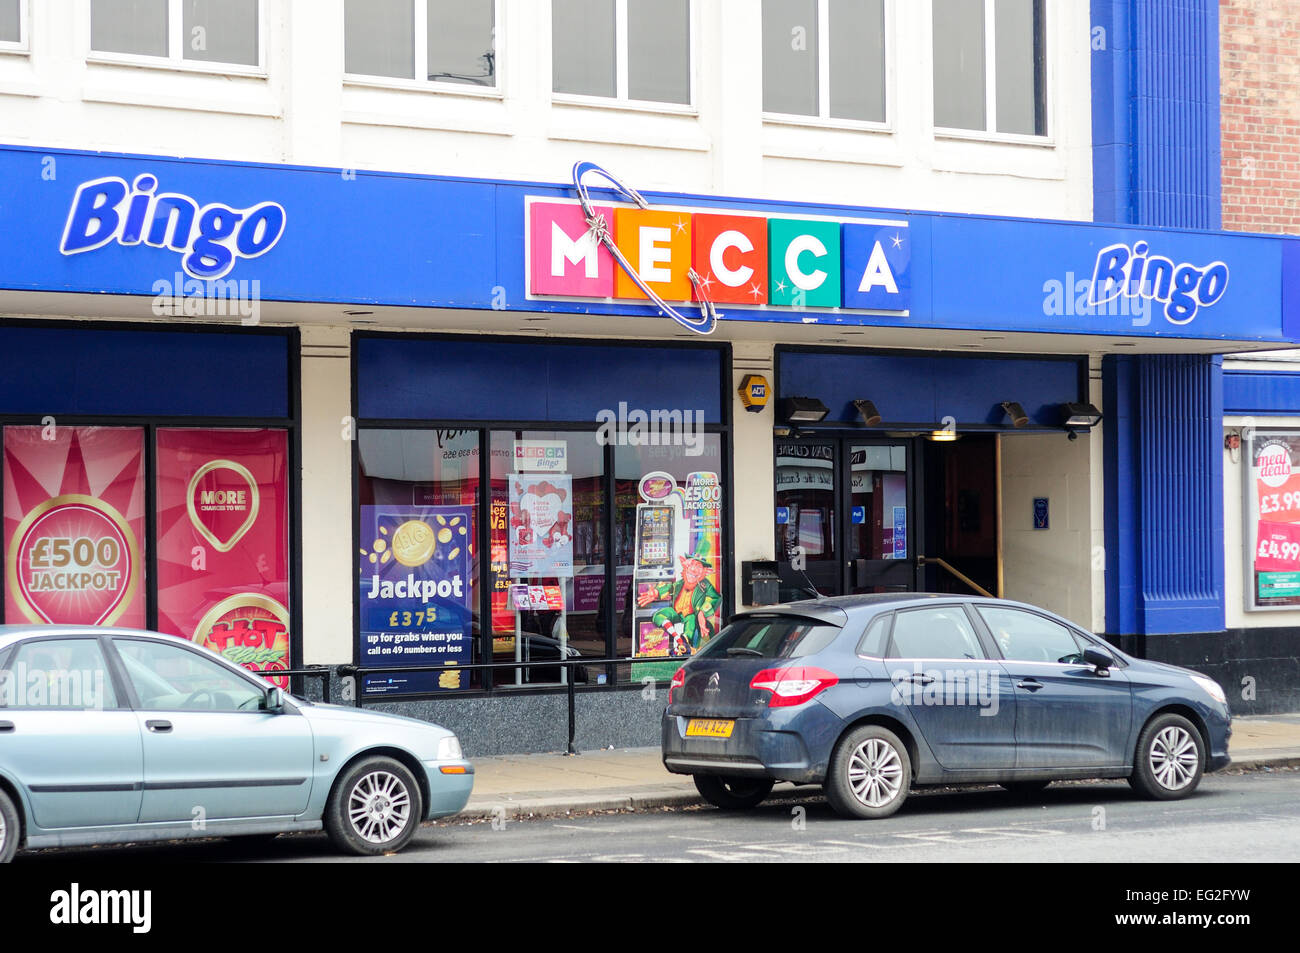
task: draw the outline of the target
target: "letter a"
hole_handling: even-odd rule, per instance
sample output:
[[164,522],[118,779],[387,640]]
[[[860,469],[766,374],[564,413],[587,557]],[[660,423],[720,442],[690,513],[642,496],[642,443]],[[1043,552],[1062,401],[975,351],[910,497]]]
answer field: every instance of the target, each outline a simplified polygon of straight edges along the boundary
[[877,286],[884,287],[889,294],[898,294],[898,288],[895,278],[890,268],[881,244],[878,240],[874,246],[858,288],[858,292],[867,292]]

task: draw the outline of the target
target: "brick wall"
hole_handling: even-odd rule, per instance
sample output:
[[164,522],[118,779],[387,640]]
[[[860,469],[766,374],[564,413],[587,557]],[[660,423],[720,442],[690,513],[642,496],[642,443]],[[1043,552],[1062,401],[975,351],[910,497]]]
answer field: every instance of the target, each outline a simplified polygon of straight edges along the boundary
[[1300,234],[1300,0],[1220,0],[1221,131],[1222,135],[1222,228],[1229,230]]

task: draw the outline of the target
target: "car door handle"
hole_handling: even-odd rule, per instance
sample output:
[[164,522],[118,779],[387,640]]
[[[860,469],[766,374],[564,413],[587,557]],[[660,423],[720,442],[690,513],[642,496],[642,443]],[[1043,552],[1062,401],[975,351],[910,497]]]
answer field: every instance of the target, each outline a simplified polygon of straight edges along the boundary
[[1026,679],[1017,683],[1017,687],[1033,692],[1042,688],[1043,684],[1035,679]]
[[147,720],[145,724],[148,729],[152,732],[159,733],[168,733],[172,731],[173,726],[170,721],[159,719],[154,720]]
[[926,674],[914,674],[903,679],[913,684],[927,685],[936,680],[933,676]]
[[15,729],[14,723],[10,721],[0,721],[0,733],[12,733]]

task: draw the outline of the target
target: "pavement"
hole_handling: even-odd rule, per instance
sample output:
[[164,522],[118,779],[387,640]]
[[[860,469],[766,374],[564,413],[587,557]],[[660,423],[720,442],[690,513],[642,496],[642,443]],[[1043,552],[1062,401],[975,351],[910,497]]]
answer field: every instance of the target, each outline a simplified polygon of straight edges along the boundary
[[[644,810],[704,803],[689,776],[671,774],[663,767],[659,747],[588,751],[574,756],[561,753],[526,754],[475,758],[475,786],[470,801],[458,819],[500,819],[617,810]],[[1300,713],[1235,717],[1229,751],[1233,761],[1227,770],[1300,766]]]

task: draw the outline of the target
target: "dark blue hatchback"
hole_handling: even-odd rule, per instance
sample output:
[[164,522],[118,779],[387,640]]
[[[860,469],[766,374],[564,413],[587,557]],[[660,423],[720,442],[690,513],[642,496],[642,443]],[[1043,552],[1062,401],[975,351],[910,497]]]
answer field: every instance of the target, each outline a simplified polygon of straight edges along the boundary
[[1224,694],[1215,681],[1181,668],[1129,657],[1050,612],[1007,600],[920,593],[901,593],[816,599],[740,613],[674,676],[662,727],[663,760],[669,771],[693,775],[702,796],[719,807],[738,808],[757,805],[778,781],[822,784],[831,805],[845,817],[887,817],[899,808],[913,785],[995,782],[1020,793],[1033,793],[1060,779],[1125,777],[1141,794],[1158,799],[1184,798],[1195,790],[1203,773],[1226,767],[1230,717]]

